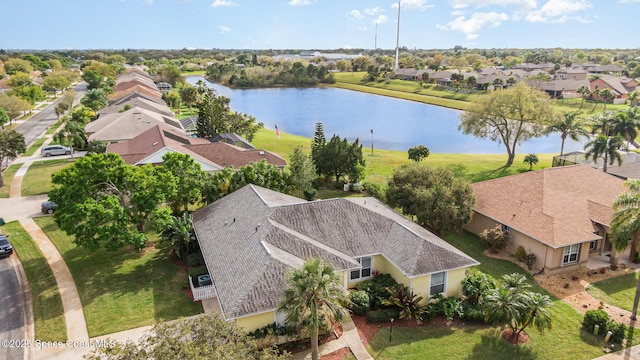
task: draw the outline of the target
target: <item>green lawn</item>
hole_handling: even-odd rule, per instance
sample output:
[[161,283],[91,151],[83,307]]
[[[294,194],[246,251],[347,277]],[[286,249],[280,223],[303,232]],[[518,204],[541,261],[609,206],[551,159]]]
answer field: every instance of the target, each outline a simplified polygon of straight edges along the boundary
[[37,139],[26,151],[23,155],[23,156],[28,157],[32,155],[37,151],[38,151],[45,141],[47,140],[45,136],[41,138]]
[[58,160],[34,161],[23,178],[22,187],[22,196],[30,196],[44,194],[48,193],[51,189],[51,175],[55,172],[72,165],[74,163],[66,159],[56,159]]
[[[459,176],[474,182],[520,173],[528,170],[528,165],[522,163],[526,154],[517,154],[513,165],[509,168],[502,168],[507,159],[507,154],[449,154],[433,153],[421,163],[437,167],[447,167]],[[366,174],[365,181],[370,181],[376,183],[385,183],[396,168],[410,163],[407,152],[391,150],[381,150],[375,149],[372,156],[370,148],[363,148],[363,153],[366,164]],[[260,129],[252,143],[256,148],[272,151],[282,156],[285,160],[289,160],[295,147],[302,146],[305,152],[310,153],[311,138],[282,133],[279,140],[272,129]],[[540,161],[534,166],[534,170],[550,167],[554,154],[537,154]],[[560,145],[560,140],[558,135],[558,148]]]
[[57,227],[51,217],[41,217],[35,219],[38,224],[55,244],[61,253],[73,276],[81,298],[87,323],[89,334],[92,337],[153,324],[160,319],[169,320],[202,313],[203,309],[200,303],[191,301],[182,291],[182,286],[188,286],[187,273],[167,259],[168,248],[158,245],[156,241],[151,241],[150,246],[139,252],[126,249],[115,251],[100,250],[93,252],[75,246],[71,237]]
[[59,291],[51,269],[41,251],[29,235],[18,222],[14,221],[7,224],[2,227],[3,232],[10,235],[10,240],[15,250],[14,256],[18,256],[26,274],[31,293],[35,324],[35,338],[44,341],[67,341],[66,329],[62,304]]
[[10,186],[13,179],[15,175],[18,170],[23,164],[13,164],[3,171],[3,176],[4,186],[0,187],[0,198],[8,198],[10,194]]
[[592,284],[587,287],[587,292],[597,299],[605,303],[630,311],[632,311],[638,277],[639,272],[634,272],[628,274],[600,281]]
[[[555,305],[551,308],[553,329],[544,335],[539,334],[534,328],[527,329],[530,336],[529,342],[520,346],[514,346],[500,339],[499,328],[481,325],[455,326],[447,327],[438,325],[415,328],[393,328],[393,342],[389,345],[389,329],[385,328],[378,332],[368,347],[370,352],[375,359],[441,359],[445,358],[468,359],[591,359],[603,354],[600,340],[580,331],[582,315],[565,303],[552,296]],[[466,233],[447,236],[446,240],[480,262],[479,270],[497,277],[514,272],[520,272],[528,276],[532,283],[535,291],[545,292],[518,266],[510,262],[486,257],[482,254],[483,246],[475,235]],[[567,351],[562,349],[572,349]]]

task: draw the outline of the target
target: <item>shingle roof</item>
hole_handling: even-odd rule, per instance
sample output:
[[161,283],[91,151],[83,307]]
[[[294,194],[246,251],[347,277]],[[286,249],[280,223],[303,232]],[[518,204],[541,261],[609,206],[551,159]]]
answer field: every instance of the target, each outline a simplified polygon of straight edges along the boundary
[[155,89],[149,88],[149,87],[137,84],[137,85],[131,87],[124,90],[117,91],[113,94],[109,96],[109,99],[117,99],[127,95],[134,92],[137,92],[145,94],[149,96],[162,98],[162,93]]
[[159,124],[165,124],[170,125],[184,132],[184,130],[178,120],[155,112],[140,108],[135,107],[124,112],[105,115],[96,120],[89,123],[85,126],[85,130],[89,136],[89,140],[95,140],[113,142],[128,140]]
[[238,168],[245,166],[253,162],[259,162],[263,160],[270,164],[283,168],[286,164],[285,160],[277,154],[268,151],[256,149],[247,149],[226,143],[222,142],[216,143],[185,145],[189,150],[201,155],[206,158],[224,167],[232,166]]
[[554,248],[600,239],[594,232],[593,222],[608,226],[613,213],[612,206],[616,197],[625,191],[623,180],[588,166],[582,165],[571,165],[523,173],[472,184],[476,198],[475,211],[510,227]]
[[477,265],[476,261],[419,226],[403,217],[373,198],[339,199],[309,202],[253,185],[249,185],[193,213],[194,228],[225,317],[230,319],[275,309],[286,286],[285,277],[286,271],[310,257],[319,256],[339,270],[358,269],[357,257],[381,254],[407,276],[412,277],[448,270]]
[[161,104],[166,105],[165,101],[161,97],[153,96],[135,91],[134,92],[128,93],[116,98],[109,101],[109,106],[123,104],[128,101],[135,98],[143,98],[147,100]]
[[147,99],[143,97],[131,97],[126,101],[120,102],[107,107],[102,109],[97,112],[98,117],[103,116],[107,114],[117,113],[123,110],[124,107],[128,104],[131,108],[136,107],[156,112],[168,116],[174,117],[174,114],[169,107],[164,104],[155,102]]

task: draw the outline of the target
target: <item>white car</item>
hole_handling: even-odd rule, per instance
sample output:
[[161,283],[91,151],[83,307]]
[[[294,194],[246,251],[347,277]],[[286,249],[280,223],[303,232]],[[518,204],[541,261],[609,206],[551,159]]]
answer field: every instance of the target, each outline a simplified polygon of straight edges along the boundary
[[41,150],[41,155],[46,157],[60,155],[70,155],[72,151],[70,148],[60,145],[47,145],[49,146],[44,146]]

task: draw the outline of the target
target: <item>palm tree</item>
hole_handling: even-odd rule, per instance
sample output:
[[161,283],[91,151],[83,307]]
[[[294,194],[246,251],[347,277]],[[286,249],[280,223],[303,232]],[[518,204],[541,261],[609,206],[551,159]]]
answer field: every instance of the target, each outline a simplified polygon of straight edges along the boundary
[[612,130],[613,134],[622,136],[627,142],[627,146],[632,143],[638,134],[638,130],[640,126],[640,119],[636,119],[634,115],[630,116],[627,115],[633,112],[625,112],[621,111],[621,112],[616,113],[612,120],[613,126]]
[[[610,238],[614,247],[617,252],[622,252],[631,242],[630,257],[630,261],[635,258],[636,249],[638,249],[640,244],[640,180],[628,180],[624,183],[629,189],[629,191],[620,195],[613,203],[614,214],[610,223],[611,234]],[[632,321],[636,319],[637,310],[640,299],[640,278],[637,284],[635,298],[631,316]],[[616,261],[616,257],[613,257],[614,261]]]
[[179,92],[182,102],[189,106],[189,111],[190,117],[192,114],[192,105],[196,104],[199,100],[200,95],[195,87],[187,83],[183,85]]
[[577,93],[581,95],[582,101],[579,110],[581,110],[583,106],[585,98],[591,94],[591,91],[589,86],[587,85],[581,85],[576,91]]
[[532,169],[533,165],[537,164],[539,160],[536,154],[535,153],[531,153],[527,155],[526,155],[524,159],[523,163],[529,164],[530,168],[529,169],[530,172]]
[[606,112],[597,115],[590,118],[590,121],[592,125],[592,134],[599,133],[606,136],[612,136],[613,132],[614,120],[613,122],[614,112]]
[[594,95],[595,99],[595,104],[593,110],[592,108],[592,112],[595,111],[596,108],[598,104],[599,98],[600,100],[600,96],[601,90],[598,88],[596,88],[593,92],[592,90],[592,95]]
[[181,260],[185,260],[187,255],[189,255],[191,251],[191,244],[195,243],[196,239],[193,227],[192,219],[186,210],[181,217],[171,216],[161,232],[161,237],[163,241],[173,244],[173,250],[176,257]]
[[623,144],[623,139],[619,135],[609,137],[600,133],[595,139],[588,142],[585,146],[585,157],[587,160],[592,159],[595,163],[600,158],[604,159],[603,171],[607,173],[607,164],[613,164],[616,160],[619,166],[622,162],[622,156],[618,151]]
[[638,104],[640,96],[640,93],[637,91],[639,90],[634,90],[633,92],[629,93],[627,98],[626,100],[627,104],[631,107],[636,107]]
[[304,326],[308,329],[311,338],[312,360],[318,360],[318,334],[326,319],[339,321],[347,316],[347,312],[343,305],[348,303],[347,292],[342,288],[340,276],[334,272],[331,266],[327,264],[320,258],[305,260],[301,268],[293,270],[286,275],[289,286],[284,292],[283,299],[278,308],[279,311],[287,312],[287,322],[294,323]]
[[53,136],[55,140],[62,144],[66,141],[71,151],[71,159],[73,159],[74,149],[74,145],[79,145],[76,147],[81,147],[85,145],[87,141],[86,134],[84,128],[84,124],[79,123],[71,119],[67,119],[64,123],[64,127],[60,131]]
[[560,155],[562,155],[565,142],[567,137],[575,141],[579,141],[580,137],[588,137],[588,133],[583,122],[578,117],[579,111],[575,111],[573,112],[566,112],[562,118],[556,118],[555,122],[548,127],[546,131],[548,133],[557,132],[561,132],[561,150]]
[[607,101],[610,100],[614,99],[615,96],[611,90],[607,88],[600,90],[600,95],[603,99],[604,105],[603,111],[606,111]]

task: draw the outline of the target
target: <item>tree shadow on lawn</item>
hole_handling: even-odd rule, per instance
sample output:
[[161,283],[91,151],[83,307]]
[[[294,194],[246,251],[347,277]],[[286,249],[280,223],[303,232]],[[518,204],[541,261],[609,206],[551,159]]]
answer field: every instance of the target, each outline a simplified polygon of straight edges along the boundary
[[465,358],[468,360],[503,359],[520,359],[524,360],[529,359],[536,359],[537,356],[533,350],[525,344],[523,345],[514,345],[501,338],[502,329],[495,329],[493,330],[487,331],[480,336],[480,341],[473,346],[471,354]]
[[484,171],[479,172],[474,174],[469,174],[468,179],[472,182],[476,182],[494,179],[518,173],[521,173],[529,171],[528,168],[519,168],[521,169],[515,168],[513,165],[509,167],[503,166],[495,169]]

